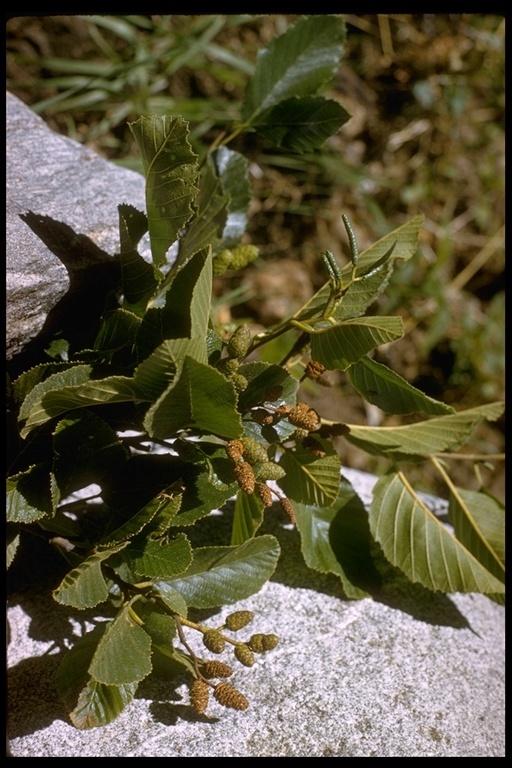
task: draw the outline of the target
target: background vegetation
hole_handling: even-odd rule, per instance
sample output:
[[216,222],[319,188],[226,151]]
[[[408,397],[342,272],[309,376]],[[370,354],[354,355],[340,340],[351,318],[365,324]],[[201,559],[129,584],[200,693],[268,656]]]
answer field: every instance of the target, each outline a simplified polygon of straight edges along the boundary
[[[395,273],[393,282],[375,311],[404,316],[408,332],[402,340],[379,352],[382,360],[428,394],[462,409],[504,398],[504,17],[487,14],[384,15],[346,15],[347,41],[344,62],[329,97],[336,99],[353,116],[319,153],[286,157],[255,142],[243,151],[250,156],[255,195],[250,214],[250,239],[261,247],[261,258],[241,274],[216,279],[217,311],[221,321],[248,319],[255,325],[278,321],[295,305],[300,306],[325,280],[318,255],[328,247],[341,263],[348,261],[348,247],[340,214],[349,215],[361,250],[418,213],[426,215],[418,256]],[[259,51],[298,18],[292,15],[191,15],[187,16],[76,16],[16,17],[7,22],[7,87],[58,131],[85,144],[114,161],[138,170],[137,149],[126,123],[142,114],[179,114],[190,121],[195,148],[201,155],[222,129],[228,130]],[[352,423],[394,423],[352,396],[341,374],[332,376],[334,386],[322,391],[322,401],[306,390],[303,397],[322,412]],[[498,452],[504,449],[504,425],[484,424],[477,433],[482,452]],[[350,447],[343,458],[348,465],[372,471],[367,456]],[[503,471],[495,472],[489,490],[503,499]],[[463,477],[458,482],[470,488],[471,478]]]

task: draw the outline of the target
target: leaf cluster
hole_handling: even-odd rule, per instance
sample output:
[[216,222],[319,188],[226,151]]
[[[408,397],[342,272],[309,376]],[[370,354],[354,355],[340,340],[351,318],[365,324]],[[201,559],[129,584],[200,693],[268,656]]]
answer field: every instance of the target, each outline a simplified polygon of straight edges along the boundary
[[[164,661],[172,670],[187,670],[203,684],[200,659],[184,638],[183,625],[206,632],[188,619],[190,609],[228,605],[256,593],[273,574],[281,551],[275,536],[259,534],[265,511],[275,498],[299,530],[306,566],[338,576],[343,593],[352,599],[367,596],[378,565],[377,550],[409,579],[433,590],[485,593],[498,599],[504,592],[503,507],[484,491],[465,491],[451,482],[442,457],[459,451],[481,419],[498,419],[504,408],[500,402],[459,412],[421,392],[371,356],[373,350],[404,335],[401,318],[368,314],[368,309],[386,288],[397,263],[413,257],[423,217],[413,218],[360,254],[346,218],[353,261],[342,271],[328,252],[322,255],[328,280],[306,305],[278,325],[253,335],[242,325],[230,336],[212,322],[211,305],[215,260],[229,249],[243,249],[251,194],[247,158],[227,146],[233,137],[256,131],[274,145],[292,151],[314,151],[349,117],[339,104],[324,99],[320,92],[337,71],[343,47],[344,25],[340,17],[318,16],[301,19],[260,54],[238,118],[229,135],[220,136],[201,166],[190,145],[188,124],[181,116],[145,116],[130,125],[143,161],[146,180],[146,213],[119,205],[120,279],[100,319],[100,329],[90,349],[69,349],[59,358],[49,358],[19,376],[9,388],[10,417],[16,420],[15,445],[7,482],[8,562],[12,561],[23,534],[37,531],[59,547],[71,568],[52,595],[58,603],[82,610],[110,601],[117,615],[77,641],[58,671],[58,685],[76,727],[89,728],[112,721],[132,699],[139,683]],[[421,416],[407,426],[378,428],[334,422],[300,403],[298,367],[306,375],[312,361],[316,370],[345,370],[353,387],[368,402],[389,413]],[[331,438],[341,434],[363,450],[388,460],[389,469],[379,478],[368,514],[353,488],[340,477],[341,463]],[[408,480],[408,466],[431,460],[448,484],[451,531],[432,514]],[[235,498],[230,541],[222,546],[196,546],[190,527]],[[266,363],[259,353],[266,344],[283,335],[293,340],[282,364]],[[147,234],[151,243],[151,262],[139,255],[140,241]]]

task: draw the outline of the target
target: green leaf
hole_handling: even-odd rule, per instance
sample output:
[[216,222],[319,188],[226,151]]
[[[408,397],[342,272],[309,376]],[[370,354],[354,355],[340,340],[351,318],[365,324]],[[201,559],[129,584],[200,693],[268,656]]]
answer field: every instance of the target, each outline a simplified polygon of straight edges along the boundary
[[181,533],[176,538],[169,541],[140,538],[132,543],[122,554],[121,559],[126,562],[130,570],[141,576],[153,579],[163,579],[172,578],[186,571],[192,560],[191,547],[185,534]]
[[237,396],[232,384],[221,374],[213,368],[186,356],[180,375],[147,412],[144,425],[150,437],[165,438],[170,437],[179,430],[190,427],[226,438],[236,438],[242,434],[242,426],[237,409]]
[[131,606],[136,601],[140,599],[138,595],[120,610],[117,616],[108,626],[104,634],[99,641],[88,670],[89,674],[97,681],[105,685],[126,685],[141,682],[151,671],[151,640],[149,636],[134,618]]
[[318,97],[305,97],[299,98],[293,97],[282,102],[268,110],[257,118],[253,125],[258,133],[275,146],[297,153],[310,152],[320,148],[328,137],[336,133],[339,129],[350,117],[346,111],[338,102]]
[[395,427],[368,427],[348,424],[349,432],[346,436],[348,440],[369,453],[398,458],[411,458],[415,456],[428,457],[430,454],[457,450],[469,437],[471,433],[482,419],[493,421],[500,417],[504,409],[504,403],[497,402],[480,406],[470,409],[405,426]]
[[182,481],[185,487],[182,504],[179,514],[172,520],[172,525],[181,527],[191,525],[197,520],[209,514],[212,510],[221,508],[226,500],[234,496],[239,488],[234,478],[231,463],[227,458],[224,448],[216,444],[208,444],[203,441],[193,442],[178,440],[173,444],[182,459],[187,462],[181,474]]
[[238,370],[249,382],[248,387],[239,396],[239,409],[248,413],[243,417],[244,434],[264,443],[271,443],[282,442],[291,436],[297,428],[286,419],[276,420],[274,424],[262,426],[252,419],[249,409],[261,403],[266,400],[266,393],[275,386],[283,387],[279,397],[270,403],[275,406],[283,404],[296,405],[296,395],[299,385],[298,380],[292,376],[281,366],[263,362],[251,362],[240,366]]
[[487,493],[468,490],[455,487],[450,495],[448,513],[457,537],[488,571],[501,581],[505,582],[505,513],[504,506]]
[[288,498],[301,503],[321,507],[329,507],[337,497],[340,484],[340,459],[329,442],[318,438],[326,455],[319,458],[301,445],[293,450],[285,449],[278,463],[285,469],[287,475],[277,482]]
[[46,409],[43,404],[44,396],[52,392],[58,392],[62,388],[75,386],[89,381],[93,367],[89,365],[76,365],[71,368],[53,374],[33,387],[25,399],[20,409],[19,420],[20,424],[26,423],[20,431],[20,435],[25,438],[35,426],[44,423],[55,415],[59,415],[62,411],[58,403],[54,403],[55,414],[51,408]]
[[[386,235],[360,254],[356,274],[361,280],[353,283],[347,290],[342,300],[334,313],[334,318],[339,321],[361,316],[387,285],[395,259],[408,260],[413,256],[417,249],[419,235],[424,219],[420,214]],[[306,321],[320,315],[328,300],[331,288],[327,282],[293,317],[300,321]],[[347,286],[351,277],[352,265],[348,264],[342,271],[342,283]]]
[[54,515],[55,505],[52,494],[51,479],[48,465],[38,464],[30,467],[24,471],[7,478],[6,513],[8,522],[29,524],[46,516]]
[[[166,294],[164,307],[151,307],[146,313],[140,327],[137,338],[137,346],[139,358],[145,358],[151,353],[165,340],[193,339],[196,343],[200,341],[204,349],[209,319],[212,285],[211,252],[209,248],[197,253],[175,274]],[[203,356],[206,361],[205,350]],[[179,358],[175,355],[177,363]]]
[[125,367],[131,365],[134,344],[141,320],[136,314],[124,308],[119,308],[105,316],[94,343],[94,349],[101,353],[101,359],[107,359],[109,363]]
[[135,390],[141,399],[151,402],[155,402],[162,393],[173,380],[177,371],[177,367],[172,339],[163,342],[144,360],[139,364],[134,373],[133,380],[133,385]]
[[158,267],[165,264],[167,250],[175,242],[180,231],[190,219],[193,213],[192,204],[196,194],[197,159],[188,142],[188,124],[180,116],[142,116],[129,126],[137,141],[146,177],[146,204],[153,263]]
[[[268,581],[276,567],[280,552],[280,548],[276,539],[270,535],[264,535],[250,540],[239,546],[215,547],[207,547],[194,550],[194,558],[191,566],[185,574],[166,583],[181,594],[189,606],[200,608],[210,608],[234,603],[255,593]],[[163,589],[161,582],[156,582],[156,588]]]
[[242,120],[251,126],[262,113],[289,98],[316,94],[318,90],[334,77],[340,64],[345,38],[345,27],[343,19],[339,16],[317,15],[302,18],[282,35],[272,40],[267,49],[259,52],[255,72],[247,87],[242,107]]
[[226,248],[237,246],[241,241],[246,230],[248,217],[248,209],[251,196],[251,191],[249,181],[249,163],[246,157],[241,154],[226,147],[219,147],[211,153],[210,157],[215,166],[217,176],[221,179],[223,191],[230,198],[227,207],[227,217],[222,234],[221,247]]
[[154,524],[155,518],[162,519],[163,515],[166,520],[165,531],[169,526],[173,518],[177,513],[180,507],[182,498],[182,493],[177,491],[179,484],[177,483],[168,488],[166,492],[160,493],[122,525],[105,535],[99,542],[100,546],[108,546],[122,542],[132,538],[148,527],[154,530]]
[[334,326],[332,325],[311,335],[311,355],[314,360],[323,364],[326,368],[345,370],[371,350],[383,344],[396,340],[403,335],[403,323],[400,317],[376,317],[372,316],[346,320]]
[[172,649],[172,641],[176,634],[176,623],[174,618],[163,612],[156,604],[142,597],[132,609],[142,622],[145,630],[151,638],[153,646],[156,644],[165,648]]
[[101,564],[110,557],[127,546],[128,542],[124,542],[120,544],[103,551],[97,552],[85,559],[81,564],[66,575],[59,586],[53,592],[53,597],[59,604],[72,606],[80,610],[91,608],[108,599],[108,587],[102,572]]
[[22,374],[12,383],[12,395],[14,402],[21,403],[38,383],[39,384],[53,374],[67,370],[74,366],[68,362],[51,362],[45,363],[35,366]]
[[196,214],[189,224],[185,233],[180,242],[179,254],[169,278],[171,279],[175,271],[179,270],[200,250],[213,247],[220,242],[227,218],[227,208],[230,197],[224,192],[221,180],[216,174],[211,162],[209,162],[202,176],[197,202],[197,210]]
[[349,368],[348,373],[351,382],[357,391],[370,403],[377,406],[386,412],[397,414],[406,414],[417,412],[432,414],[455,413],[453,408],[424,394],[386,366],[367,357],[363,357]]
[[18,530],[16,527],[7,525],[7,529],[6,544],[7,544],[6,559],[6,566],[8,570],[13,561],[18,548],[20,543],[20,535]]
[[231,545],[239,545],[253,538],[263,520],[264,504],[254,493],[249,495],[239,490],[236,496],[234,508],[234,514],[231,538]]
[[504,585],[484,567],[464,545],[454,537],[417,496],[402,473],[390,472],[380,479],[374,488],[369,517],[370,529],[375,540],[379,542],[386,558],[413,582],[420,583],[428,589],[446,592],[476,592],[492,594],[504,594]]
[[91,679],[81,692],[76,706],[69,716],[71,721],[76,728],[83,730],[105,725],[113,721],[132,701],[137,690],[138,683],[117,686],[101,684]]
[[153,590],[156,595],[160,597],[160,598],[170,610],[186,618],[188,611],[188,607],[186,602],[180,593],[164,582],[158,582],[153,585]]
[[301,548],[307,567],[322,573],[332,573],[340,579],[345,594],[348,598],[357,599],[369,596],[365,588],[379,580],[371,555],[371,540],[368,523],[368,514],[364,506],[348,482],[342,479],[339,493],[335,502],[328,508],[298,503],[293,504],[297,528],[301,537]]
[[77,729],[83,730],[107,724],[113,721],[133,699],[139,683],[117,686],[101,684],[91,679],[87,670],[100,640],[107,628],[107,623],[102,623],[76,641],[73,646],[65,655],[57,671],[55,680],[58,693],[68,707],[70,719]]
[[283,388],[279,398],[271,403],[288,404],[295,404],[296,393],[299,385],[298,381],[287,372],[282,366],[259,361],[242,364],[238,370],[248,379],[248,387],[239,395],[239,402],[241,410],[256,406],[266,400],[266,393],[275,386]]
[[158,279],[153,266],[144,260],[137,250],[137,243],[148,228],[148,224],[146,216],[130,206],[120,204],[118,208],[119,212],[120,234],[120,259],[122,284],[121,286],[124,299],[124,307],[138,315],[143,316],[149,300],[158,286]]

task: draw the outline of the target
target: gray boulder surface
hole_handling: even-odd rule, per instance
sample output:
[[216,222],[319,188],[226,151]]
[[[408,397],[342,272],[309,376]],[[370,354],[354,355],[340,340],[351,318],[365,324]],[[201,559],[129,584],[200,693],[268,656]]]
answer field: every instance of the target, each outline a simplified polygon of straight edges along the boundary
[[[145,211],[145,182],[143,176],[132,171],[118,167],[77,142],[52,131],[41,118],[15,96],[7,92],[6,103],[6,301],[7,359],[11,360],[27,348],[50,321],[63,322],[61,317],[55,317],[55,308],[68,295],[68,303],[63,308],[64,315],[72,309],[77,297],[86,295],[100,300],[104,296],[115,267],[114,255],[119,248],[118,223],[118,204],[125,203]],[[73,321],[78,332],[87,332],[87,302],[82,301],[73,311]]]
[[[313,572],[304,567],[297,531],[276,513],[262,531],[277,536],[283,553],[274,576],[258,594],[202,618],[201,622],[218,627],[232,610],[247,609],[256,613],[246,637],[254,632],[275,633],[281,638],[277,648],[260,657],[250,670],[236,663],[231,682],[249,699],[250,707],[242,712],[225,709],[212,699],[205,714],[196,716],[189,704],[187,677],[142,681],[134,701],[110,725],[82,732],[72,726],[57,695],[53,677],[65,647],[99,618],[94,612],[69,612],[52,601],[50,588],[44,592],[40,574],[24,574],[19,581],[14,573],[8,604],[8,729],[13,757],[488,757],[505,756],[504,609],[482,595],[442,595],[405,582],[398,576],[387,593],[357,601],[344,600],[337,578]],[[343,473],[363,499],[370,499],[375,476],[344,468]],[[442,501],[428,498],[435,512],[443,514]],[[222,516],[213,516],[212,537],[222,523]],[[192,634],[187,637],[199,653],[201,648]]]

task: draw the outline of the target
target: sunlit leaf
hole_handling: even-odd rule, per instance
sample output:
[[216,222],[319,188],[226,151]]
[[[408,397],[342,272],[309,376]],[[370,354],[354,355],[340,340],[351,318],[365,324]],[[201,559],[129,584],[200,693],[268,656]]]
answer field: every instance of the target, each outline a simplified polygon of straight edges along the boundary
[[454,413],[453,408],[424,394],[386,366],[367,357],[363,357],[349,368],[348,375],[355,389],[369,402],[377,406],[386,412],[397,414],[406,414],[416,412],[431,414]]
[[[215,547],[205,547],[194,550],[194,558],[191,566],[185,574],[173,580],[167,580],[167,584],[181,594],[190,607],[209,608],[233,603],[250,596],[259,590],[274,572],[280,553],[280,548],[276,539],[270,535],[264,535],[250,540],[239,546]],[[161,582],[156,583],[157,588],[161,588]]]
[[504,506],[487,493],[455,488],[450,495],[448,513],[457,537],[466,547],[499,581],[505,581],[505,511]]
[[163,579],[172,578],[185,571],[192,561],[191,547],[187,538],[184,534],[178,534],[176,538],[169,541],[144,538],[139,538],[135,541],[123,552],[122,557],[132,571],[139,575],[153,579]]
[[108,587],[100,565],[113,555],[123,549],[129,542],[122,543],[103,551],[95,553],[84,560],[79,566],[68,573],[60,584],[53,592],[54,600],[63,605],[68,605],[81,610],[93,607],[108,599]]
[[256,131],[275,146],[297,153],[311,152],[321,147],[328,137],[336,133],[339,129],[350,117],[346,111],[338,102],[318,97],[306,97],[298,98],[294,97],[281,102],[258,117],[253,123]]
[[[359,254],[356,276],[363,278],[351,284],[334,313],[334,318],[339,321],[361,316],[387,285],[396,259],[407,261],[414,255],[417,249],[419,235],[424,219],[424,215],[418,215],[385,236]],[[306,321],[320,315],[328,300],[330,291],[329,283],[326,283],[294,316],[297,320]],[[352,265],[348,264],[341,272],[343,285],[347,285],[351,278]],[[377,266],[383,259],[383,263]]]
[[95,680],[106,685],[124,685],[141,682],[151,671],[151,640],[148,634],[131,614],[131,604],[138,600],[140,596],[136,596],[120,610],[115,619],[109,623],[94,652],[88,671]]
[[19,546],[20,541],[20,537],[19,530],[13,526],[8,526],[7,528],[6,543],[7,547],[6,556],[6,567],[9,568],[14,559],[16,553]]
[[494,421],[500,417],[504,409],[504,404],[498,402],[480,406],[409,425],[397,427],[371,427],[348,424],[349,432],[346,436],[348,440],[370,453],[405,458],[419,456],[426,457],[433,453],[457,450],[469,437],[476,426],[484,419]]
[[262,523],[264,507],[263,503],[259,497],[254,493],[249,495],[239,490],[235,500],[231,540],[231,545],[239,545],[252,538]]
[[187,356],[179,377],[163,394],[155,404],[149,409],[144,422],[145,427],[151,437],[164,438],[169,437],[181,429],[191,427],[227,438],[237,438],[242,432],[242,425],[236,409],[237,397],[232,384],[221,374],[210,366],[198,362]]
[[165,264],[167,250],[176,241],[178,234],[193,214],[192,204],[196,194],[197,159],[188,142],[188,123],[179,116],[158,116],[154,115],[141,117],[129,125],[137,141],[146,177],[146,203],[149,231],[153,261],[157,267]]
[[317,90],[333,77],[338,69],[343,50],[345,35],[345,25],[341,16],[320,15],[302,18],[284,34],[273,39],[267,49],[259,52],[255,71],[246,90],[242,107],[242,120],[250,125],[264,112],[288,98],[315,94]]
[[71,721],[76,728],[83,730],[108,724],[114,720],[133,699],[139,683],[118,686],[101,684],[91,679],[88,669],[99,642],[108,627],[105,621],[77,640],[72,647],[65,655],[57,670],[55,681],[58,693],[68,708]]
[[319,362],[329,369],[345,370],[369,351],[381,345],[399,339],[403,334],[403,323],[400,317],[360,317],[360,318],[344,321],[334,326],[329,327],[311,336],[311,355],[314,360]]
[[216,171],[221,180],[223,190],[229,199],[227,206],[227,217],[222,234],[221,247],[228,248],[239,245],[247,227],[247,216],[251,192],[249,182],[249,163],[247,158],[241,154],[226,147],[220,147],[210,154],[211,160],[215,165]]
[[404,573],[413,582],[418,582],[428,589],[446,592],[478,592],[492,594],[504,594],[504,585],[481,564],[476,558],[435,516],[413,490],[402,473],[393,473],[382,476],[374,487],[369,516],[370,529],[375,540],[379,542],[387,559]]
[[55,507],[52,496],[50,471],[48,465],[38,464],[30,467],[24,471],[7,478],[6,514],[8,522],[25,523],[31,523],[55,512]]
[[314,505],[320,507],[329,507],[337,497],[340,485],[340,459],[329,442],[319,439],[324,449],[325,455],[319,458],[306,448],[299,446],[295,450],[285,449],[278,463],[286,470],[286,476],[277,482],[288,498],[309,505]]

